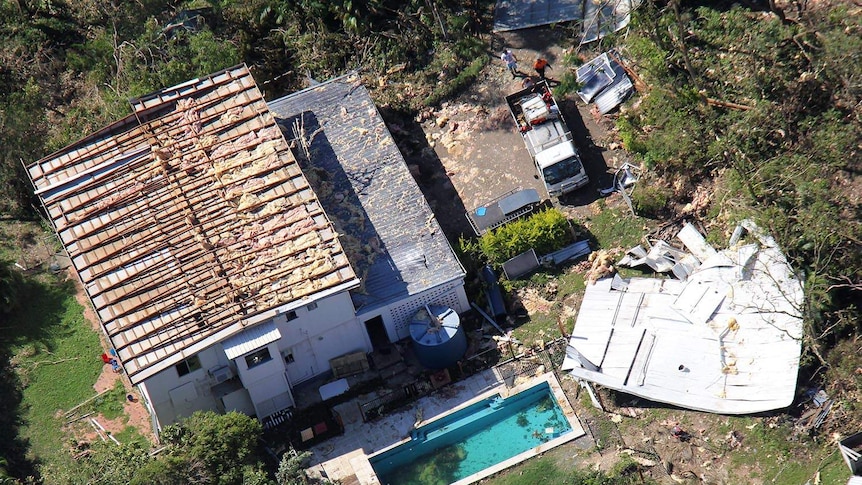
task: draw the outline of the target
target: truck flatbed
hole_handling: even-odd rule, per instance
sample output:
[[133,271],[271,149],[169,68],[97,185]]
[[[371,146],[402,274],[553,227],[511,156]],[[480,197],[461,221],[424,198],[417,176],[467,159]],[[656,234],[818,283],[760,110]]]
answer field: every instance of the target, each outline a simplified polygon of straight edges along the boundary
[[550,197],[558,197],[582,187],[589,182],[571,133],[547,82],[543,80],[533,86],[506,96],[506,101],[516,126],[522,137],[528,152]]

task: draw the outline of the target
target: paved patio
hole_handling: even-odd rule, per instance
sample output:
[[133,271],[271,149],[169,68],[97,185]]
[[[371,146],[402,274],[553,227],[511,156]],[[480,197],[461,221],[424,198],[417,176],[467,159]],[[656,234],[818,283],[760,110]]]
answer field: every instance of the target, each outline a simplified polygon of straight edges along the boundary
[[[454,410],[495,394],[506,396],[543,381],[549,381],[556,397],[572,426],[573,432],[544,444],[527,456],[519,456],[521,460],[545,451],[564,442],[575,439],[585,434],[555,377],[550,373],[527,379],[510,390],[490,369],[450,385],[429,396],[420,399],[407,409],[368,423],[363,422],[358,403],[367,400],[362,396],[334,407],[343,421],[344,434],[326,441],[311,448],[312,456],[308,473],[340,481],[346,485],[352,484],[369,485],[380,484],[368,460],[371,455],[409,440],[410,431],[417,425],[423,425]],[[515,463],[512,459],[493,468],[491,474]],[[462,482],[469,483],[480,478],[476,479]]]

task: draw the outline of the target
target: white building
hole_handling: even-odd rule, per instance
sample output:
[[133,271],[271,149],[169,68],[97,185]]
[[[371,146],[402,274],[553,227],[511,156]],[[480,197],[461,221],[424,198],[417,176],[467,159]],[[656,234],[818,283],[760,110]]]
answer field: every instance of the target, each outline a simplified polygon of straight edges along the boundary
[[245,66],[239,66],[132,101],[133,114],[27,167],[29,174],[91,300],[105,332],[131,382],[140,388],[158,429],[198,410],[238,410],[262,419],[294,405],[291,387],[330,370],[330,359],[354,352],[364,352],[408,336],[407,322],[424,303],[439,303],[463,312],[469,307],[463,288],[464,272],[368,95],[355,76],[342,77],[267,104]]

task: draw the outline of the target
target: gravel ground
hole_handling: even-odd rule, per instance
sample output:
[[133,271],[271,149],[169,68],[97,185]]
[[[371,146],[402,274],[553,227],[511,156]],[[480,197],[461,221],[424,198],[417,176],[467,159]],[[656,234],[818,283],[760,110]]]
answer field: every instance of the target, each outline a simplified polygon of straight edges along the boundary
[[[439,109],[429,110],[413,120],[386,119],[405,157],[447,235],[454,241],[458,236],[472,234],[464,213],[515,188],[536,188],[540,194],[547,195],[506,106],[505,96],[521,88],[522,77],[514,79],[497,56],[504,46],[511,48],[519,61],[519,69],[524,75],[535,74],[531,67],[532,61],[538,54],[548,59],[553,67],[547,74],[552,79],[563,73],[562,52],[564,31],[545,28],[536,28],[494,37],[488,52],[490,62],[474,84],[459,97],[443,104]],[[598,199],[598,189],[610,185],[614,169],[625,161],[625,153],[610,140],[613,123],[608,117],[600,119],[576,97],[558,99],[581,154],[591,182],[588,186],[559,200],[557,206],[573,217],[588,215],[591,209],[587,206]]]

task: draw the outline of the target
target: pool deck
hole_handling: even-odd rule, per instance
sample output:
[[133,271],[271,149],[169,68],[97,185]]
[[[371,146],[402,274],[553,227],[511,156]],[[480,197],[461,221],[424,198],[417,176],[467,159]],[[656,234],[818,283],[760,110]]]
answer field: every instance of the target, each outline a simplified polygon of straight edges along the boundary
[[[572,431],[478,473],[457,482],[458,485],[465,485],[474,482],[586,434],[553,373],[547,373],[527,379],[520,378],[516,386],[509,389],[490,369],[452,384],[431,395],[420,399],[410,407],[369,423],[363,422],[357,399],[334,407],[343,420],[344,434],[326,441],[311,448],[312,455],[309,470],[310,474],[340,481],[344,484],[376,485],[380,484],[369,462],[369,457],[409,440],[410,431],[415,427],[427,424],[451,412],[498,393],[505,397],[544,382],[548,382],[556,399],[572,427]],[[422,420],[417,423],[417,416]]]

